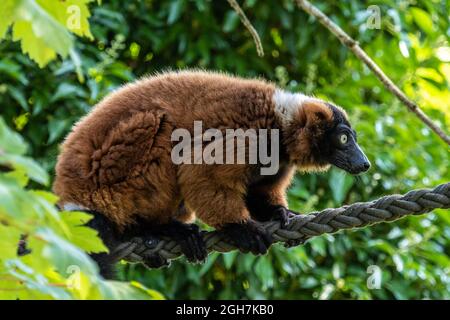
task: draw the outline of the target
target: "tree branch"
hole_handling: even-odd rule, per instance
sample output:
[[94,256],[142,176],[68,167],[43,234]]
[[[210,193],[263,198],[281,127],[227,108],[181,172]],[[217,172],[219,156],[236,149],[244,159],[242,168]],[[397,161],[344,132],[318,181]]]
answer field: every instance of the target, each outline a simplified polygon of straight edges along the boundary
[[396,86],[393,82],[381,69],[367,54],[359,45],[357,41],[352,38],[321,11],[307,0],[296,0],[297,6],[309,14],[313,16],[332,33],[347,47],[363,62],[368,66],[389,91],[395,95],[409,110],[416,114],[419,119],[432,130],[445,142],[450,146],[450,137],[428,117],[418,105],[408,98],[404,92]]
[[233,9],[238,15],[241,21],[250,33],[253,38],[256,47],[257,53],[259,57],[263,57],[264,56],[264,52],[262,44],[259,36],[256,30],[250,22],[240,6],[239,5],[236,0],[227,0],[230,5]]

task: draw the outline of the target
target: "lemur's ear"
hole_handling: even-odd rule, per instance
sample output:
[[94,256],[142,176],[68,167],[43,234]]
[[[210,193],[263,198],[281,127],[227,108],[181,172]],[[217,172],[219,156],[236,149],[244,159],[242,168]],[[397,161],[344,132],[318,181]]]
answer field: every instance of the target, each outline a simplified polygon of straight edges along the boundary
[[332,110],[324,103],[320,101],[313,100],[311,101],[304,101],[299,111],[298,118],[299,124],[303,127],[312,127],[317,126],[325,122],[332,121],[333,117]]

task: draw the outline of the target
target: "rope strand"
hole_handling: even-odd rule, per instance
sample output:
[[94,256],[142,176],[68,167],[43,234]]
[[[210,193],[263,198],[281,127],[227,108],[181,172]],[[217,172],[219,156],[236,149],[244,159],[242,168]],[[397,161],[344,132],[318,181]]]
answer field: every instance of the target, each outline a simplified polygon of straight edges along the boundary
[[[432,211],[437,208],[450,208],[450,183],[445,183],[433,189],[420,189],[411,191],[404,195],[389,195],[370,202],[356,203],[339,208],[329,209],[304,215],[296,216],[283,228],[278,221],[271,221],[262,223],[263,227],[272,235],[274,242],[283,242],[287,246],[299,245],[311,238],[327,233],[334,233],[340,230],[366,227],[377,223],[394,221],[409,215],[417,215]],[[175,241],[168,239],[155,240],[150,243],[142,238],[133,238],[132,240],[121,244],[112,251],[112,257],[118,261],[122,259],[132,262],[144,262],[144,257],[157,254],[168,260],[172,260],[182,255],[181,249]],[[208,251],[228,252],[237,248],[226,240],[219,230],[211,232],[204,232],[204,238]]]

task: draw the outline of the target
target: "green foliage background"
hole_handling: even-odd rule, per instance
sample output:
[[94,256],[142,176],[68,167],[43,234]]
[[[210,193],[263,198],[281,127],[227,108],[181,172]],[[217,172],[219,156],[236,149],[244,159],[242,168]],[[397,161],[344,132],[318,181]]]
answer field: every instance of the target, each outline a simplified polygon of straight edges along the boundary
[[[123,281],[135,281],[118,295],[97,292],[102,286],[127,285],[103,281],[80,250],[86,282],[79,291],[67,290],[52,292],[51,282],[69,277],[61,273],[68,265],[81,263],[66,253],[67,263],[61,266],[62,251],[46,249],[37,243],[30,256],[18,259],[12,247],[25,230],[46,240],[46,246],[74,245],[74,250],[100,248],[94,235],[87,236],[87,244],[74,241],[75,230],[86,217],[79,216],[59,224],[49,209],[54,200],[52,194],[30,190],[50,188],[44,170],[52,176],[59,145],[71,126],[105,95],[128,81],[166,69],[201,68],[224,71],[246,77],[260,76],[269,79],[290,90],[304,92],[331,100],[347,109],[359,135],[360,143],[374,165],[369,172],[358,180],[333,169],[328,174],[298,175],[289,193],[291,209],[304,212],[360,201],[367,201],[389,193],[403,193],[413,188],[430,187],[449,180],[449,148],[401,105],[359,61],[316,21],[295,7],[294,1],[239,1],[260,35],[266,54],[262,59],[257,56],[252,39],[226,1],[189,0],[173,1],[106,1],[100,4],[85,0],[68,0],[63,3],[81,5],[83,21],[78,29],[61,29],[66,9],[48,0],[6,0],[11,19],[0,22],[0,36],[6,35],[0,46],[0,113],[7,125],[19,133],[29,146],[27,161],[12,155],[23,157],[24,147],[7,149],[4,145],[12,134],[5,127],[3,139],[0,134],[0,165],[14,166],[14,172],[0,173],[0,240],[12,246],[0,250],[0,297],[15,298],[17,294],[6,280],[26,281],[25,298],[93,298],[158,297],[149,287],[169,298],[238,298],[335,299],[350,298],[373,299],[450,298],[449,259],[450,216],[442,209],[425,216],[408,218],[399,222],[314,239],[304,246],[290,249],[275,245],[267,256],[259,257],[237,253],[212,254],[204,265],[189,265],[182,258],[163,270],[148,270],[138,265],[120,265],[120,276]],[[450,26],[449,22],[450,2],[446,0],[358,1],[312,1],[356,39],[396,83],[448,132],[450,120]],[[19,207],[7,206],[11,203],[34,203],[36,196],[46,203],[44,213],[33,220]],[[370,265],[377,265],[382,272],[381,289],[369,289],[367,285]],[[381,29],[369,29],[366,23],[370,5],[377,5],[381,14]],[[18,9],[19,4],[31,12],[36,5],[46,9],[48,14],[31,20]],[[29,35],[36,21],[51,27],[37,40]],[[26,278],[27,267],[35,272],[32,280]],[[12,30],[2,27],[15,21]],[[38,64],[23,54],[22,50],[31,55]],[[57,46],[62,40],[67,42],[63,48]],[[30,220],[36,228],[29,228]]]

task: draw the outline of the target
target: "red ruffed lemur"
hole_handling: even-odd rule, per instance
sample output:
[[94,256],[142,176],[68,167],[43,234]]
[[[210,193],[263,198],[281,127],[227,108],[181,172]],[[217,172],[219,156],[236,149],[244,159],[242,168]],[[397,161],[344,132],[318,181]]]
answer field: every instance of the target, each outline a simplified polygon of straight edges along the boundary
[[[95,218],[88,224],[97,230],[107,246],[111,248],[124,239],[136,236],[168,236],[178,242],[183,252],[190,261],[203,261],[208,255],[198,227],[193,222],[196,217],[223,233],[240,249],[258,254],[264,254],[271,242],[270,236],[256,222],[280,218],[284,224],[292,213],[287,208],[286,191],[297,169],[304,171],[323,171],[334,165],[355,175],[368,170],[371,164],[358,145],[355,132],[350,126],[346,113],[339,107],[319,99],[285,91],[266,81],[255,79],[244,79],[224,74],[197,71],[167,72],[146,78],[125,86],[105,98],[86,116],[75,125],[63,144],[57,163],[54,191],[59,197],[59,206],[66,210],[81,210],[93,213]],[[176,129],[185,129],[193,133],[194,121],[202,121],[203,128],[234,129],[279,129],[279,169],[274,175],[262,175],[259,169],[263,164],[174,164],[170,154],[174,145],[170,135]],[[94,255],[104,276],[111,276],[111,262],[107,254]],[[167,261],[158,256],[149,256],[144,263],[151,267],[167,266]]]

